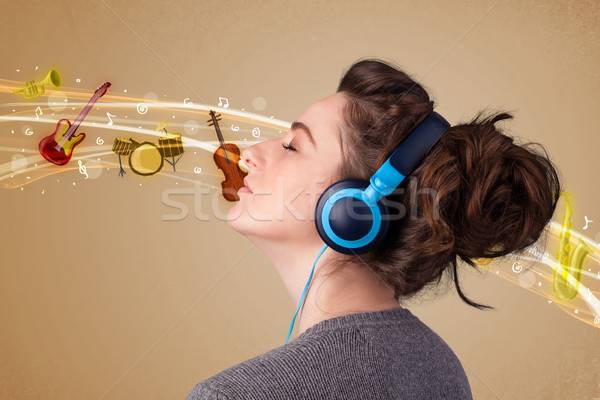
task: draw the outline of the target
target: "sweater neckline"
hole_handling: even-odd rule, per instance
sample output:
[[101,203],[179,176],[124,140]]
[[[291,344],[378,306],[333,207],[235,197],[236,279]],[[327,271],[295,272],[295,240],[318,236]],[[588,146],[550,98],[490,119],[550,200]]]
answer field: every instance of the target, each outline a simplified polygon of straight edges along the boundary
[[300,336],[307,335],[322,331],[351,326],[354,326],[358,324],[371,323],[381,321],[388,321],[396,319],[401,320],[406,320],[414,315],[406,308],[397,307],[391,309],[354,313],[346,314],[321,321],[305,330]]

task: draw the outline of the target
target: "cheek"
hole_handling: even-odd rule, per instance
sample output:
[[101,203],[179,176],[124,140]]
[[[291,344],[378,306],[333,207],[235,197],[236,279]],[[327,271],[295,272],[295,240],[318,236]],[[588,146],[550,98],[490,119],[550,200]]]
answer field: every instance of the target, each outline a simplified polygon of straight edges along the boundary
[[330,165],[321,160],[312,159],[301,163],[287,163],[283,162],[272,165],[272,173],[264,177],[266,185],[260,195],[255,194],[252,199],[254,208],[262,212],[276,214],[280,216],[290,214],[300,217],[314,219],[314,211],[319,197],[332,182],[333,173]]
[[287,182],[283,191],[283,197],[284,201],[276,205],[277,210],[283,208],[285,214],[289,214],[298,220],[305,221],[307,220],[314,221],[314,215],[317,203],[321,195],[329,185],[329,181],[325,177],[311,176],[307,174],[292,181]]
[[241,200],[246,202],[248,212],[253,215],[259,215],[266,219],[272,219],[273,222],[280,221],[278,222],[292,223],[309,219],[314,212],[312,203],[316,204],[316,199],[312,201],[309,193],[310,185],[310,179],[300,171],[288,171],[279,169],[278,174],[268,179],[269,185],[262,190],[248,195]]
[[[306,165],[304,169],[294,171],[291,175],[289,187],[304,188],[303,197],[310,198],[316,197],[317,200],[322,192],[333,183],[333,178],[336,172],[329,162],[328,164],[320,159]],[[314,202],[316,205],[316,200]]]

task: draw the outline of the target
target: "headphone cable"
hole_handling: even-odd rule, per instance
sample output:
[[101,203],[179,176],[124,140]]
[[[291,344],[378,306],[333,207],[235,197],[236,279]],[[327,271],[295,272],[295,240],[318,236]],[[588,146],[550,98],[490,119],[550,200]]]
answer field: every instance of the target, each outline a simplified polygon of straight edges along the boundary
[[298,307],[295,313],[291,322],[285,344],[287,344],[293,329],[294,323],[297,315],[305,299],[306,294],[310,285],[315,267],[318,260],[329,245],[325,244],[319,253],[313,265],[310,275],[306,284],[303,291]]

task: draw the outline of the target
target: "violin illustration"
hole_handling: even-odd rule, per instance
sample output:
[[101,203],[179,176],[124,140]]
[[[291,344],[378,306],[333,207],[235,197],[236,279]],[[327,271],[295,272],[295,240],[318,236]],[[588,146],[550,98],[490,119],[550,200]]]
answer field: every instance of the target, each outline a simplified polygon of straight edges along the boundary
[[73,136],[80,124],[86,116],[98,99],[106,93],[107,88],[111,86],[111,82],[106,82],[97,88],[94,94],[86,106],[81,112],[73,124],[67,119],[63,119],[59,120],[53,133],[43,138],[39,143],[38,147],[41,154],[47,161],[57,165],[63,165],[69,162],[74,149],[85,137],[85,133],[81,133],[77,136]]
[[226,179],[221,182],[222,192],[225,199],[230,202],[239,201],[239,197],[237,191],[244,186],[243,180],[247,173],[241,170],[238,164],[241,158],[238,146],[232,143],[225,143],[218,123],[222,116],[211,110],[209,113],[212,119],[206,121],[209,122],[209,126],[214,126],[220,143],[219,148],[213,153],[213,159],[218,168],[222,170]]

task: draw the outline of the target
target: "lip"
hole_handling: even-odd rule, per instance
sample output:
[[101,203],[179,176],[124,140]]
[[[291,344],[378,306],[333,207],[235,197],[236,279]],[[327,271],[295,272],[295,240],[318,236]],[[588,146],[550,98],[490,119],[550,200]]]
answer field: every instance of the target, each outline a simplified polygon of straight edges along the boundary
[[253,193],[253,192],[250,187],[248,183],[246,176],[243,180],[244,186],[237,191],[240,192],[248,192]]

